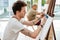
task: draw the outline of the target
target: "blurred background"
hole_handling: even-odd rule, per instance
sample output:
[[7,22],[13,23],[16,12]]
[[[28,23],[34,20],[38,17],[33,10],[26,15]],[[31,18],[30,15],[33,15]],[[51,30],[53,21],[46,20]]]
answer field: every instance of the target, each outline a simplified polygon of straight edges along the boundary
[[[3,33],[6,26],[10,17],[13,15],[12,8],[13,3],[18,0],[0,0],[0,38],[2,38]],[[55,16],[53,21],[54,25],[54,28],[56,35],[57,40],[60,40],[60,33],[59,35],[60,31],[60,0],[56,0],[56,2],[54,12]],[[34,4],[40,5],[41,9],[43,7],[46,2],[46,0],[22,0],[25,1],[27,4],[26,11],[29,10],[30,10],[31,6]],[[32,38],[30,38],[20,33],[19,38],[17,39],[26,40],[32,40]],[[32,28],[28,28],[31,30],[32,30]],[[41,11],[43,9],[38,10]],[[40,1],[39,3],[37,2]],[[27,13],[26,12],[26,14],[27,14]]]

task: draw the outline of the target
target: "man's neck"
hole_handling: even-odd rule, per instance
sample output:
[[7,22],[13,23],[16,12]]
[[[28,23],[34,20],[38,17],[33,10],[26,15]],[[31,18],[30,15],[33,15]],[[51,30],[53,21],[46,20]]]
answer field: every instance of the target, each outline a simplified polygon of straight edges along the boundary
[[32,8],[32,10],[35,10],[36,12],[36,10]]
[[21,18],[21,17],[14,15],[13,18],[16,18],[19,22]]

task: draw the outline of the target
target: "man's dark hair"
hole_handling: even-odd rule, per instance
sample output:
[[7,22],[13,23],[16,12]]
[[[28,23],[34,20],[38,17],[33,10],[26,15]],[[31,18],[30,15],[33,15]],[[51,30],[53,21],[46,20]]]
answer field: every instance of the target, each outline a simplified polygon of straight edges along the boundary
[[21,11],[21,8],[25,6],[26,6],[28,5],[24,3],[26,2],[20,1],[18,1],[14,3],[12,7],[12,8],[14,15],[16,15],[16,11]]

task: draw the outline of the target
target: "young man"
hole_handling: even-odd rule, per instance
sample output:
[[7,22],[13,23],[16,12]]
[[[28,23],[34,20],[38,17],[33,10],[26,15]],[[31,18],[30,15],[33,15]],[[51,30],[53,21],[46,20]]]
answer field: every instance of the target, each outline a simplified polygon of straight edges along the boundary
[[25,13],[26,13],[25,9],[26,5],[25,3],[21,1],[16,1],[18,2],[15,2],[12,8],[14,15],[9,21],[4,33],[3,38],[3,40],[17,40],[17,39],[19,32],[20,32],[27,36],[34,38],[36,38],[40,31],[42,27],[41,25],[37,27],[39,28],[37,29],[33,32],[29,31],[28,29],[24,28],[23,24],[28,25],[33,25],[38,21],[39,21],[41,17],[42,19],[42,15],[36,18],[35,20],[26,22],[26,21],[22,23],[21,24],[22,18],[24,18]]
[[[43,13],[44,12],[38,13],[37,10],[37,4],[33,4],[35,5],[32,5],[32,7],[29,11],[27,15],[27,19],[30,21],[34,20],[37,15],[42,15]],[[42,19],[44,19],[39,21],[34,25],[39,25],[43,22],[45,22],[43,21],[47,18],[43,17]],[[44,15],[43,14],[43,16],[44,16]]]
[[35,10],[37,10],[37,5],[35,4],[33,5],[32,6],[32,7],[29,11],[27,15],[28,20],[30,21],[35,19],[36,15],[37,14],[39,13]]

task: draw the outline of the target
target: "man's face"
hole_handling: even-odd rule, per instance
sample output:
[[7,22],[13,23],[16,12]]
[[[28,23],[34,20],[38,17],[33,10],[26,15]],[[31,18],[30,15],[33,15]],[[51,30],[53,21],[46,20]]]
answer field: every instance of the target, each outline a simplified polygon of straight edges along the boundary
[[37,10],[37,5],[33,6],[33,9],[36,10]]
[[22,7],[20,12],[19,15],[20,17],[24,18],[26,12],[25,7]]

